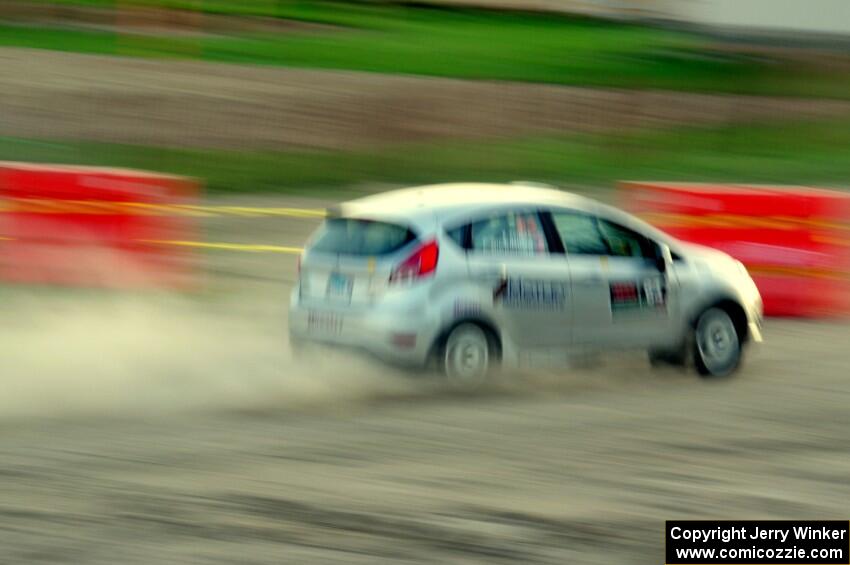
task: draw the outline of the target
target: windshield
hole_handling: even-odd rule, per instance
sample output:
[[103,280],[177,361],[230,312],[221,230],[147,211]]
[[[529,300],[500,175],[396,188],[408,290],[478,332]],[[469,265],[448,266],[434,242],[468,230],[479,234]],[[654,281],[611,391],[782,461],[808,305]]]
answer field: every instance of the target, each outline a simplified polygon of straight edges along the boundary
[[415,234],[407,227],[395,224],[361,219],[339,218],[327,220],[318,231],[312,242],[311,250],[326,253],[363,256],[373,256],[391,254],[416,239]]

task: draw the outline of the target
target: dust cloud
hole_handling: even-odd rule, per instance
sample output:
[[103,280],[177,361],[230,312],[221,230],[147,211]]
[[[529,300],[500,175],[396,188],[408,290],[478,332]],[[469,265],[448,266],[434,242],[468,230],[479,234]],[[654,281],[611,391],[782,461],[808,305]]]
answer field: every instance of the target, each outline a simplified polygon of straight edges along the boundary
[[573,395],[595,390],[615,389],[633,380],[634,356],[611,356],[604,365],[609,369],[600,375],[598,359],[587,367],[572,367],[568,373],[554,369],[504,373],[482,390],[454,390],[428,374],[406,373],[362,356],[327,350],[302,360],[290,352],[286,328],[286,302],[283,291],[189,294],[146,291],[27,289],[4,292],[4,322],[0,327],[0,418],[36,417],[59,418],[71,415],[133,417],[221,410],[337,410],[371,401],[452,396],[527,395]]
[[139,416],[170,412],[216,409],[290,408],[338,404],[379,395],[403,393],[412,384],[363,359],[339,357],[306,363],[294,360],[288,349],[284,300],[279,296],[263,298],[245,293],[237,296],[194,296],[156,292],[143,293],[43,290],[5,292],[4,322],[0,328],[0,378],[4,388],[0,400],[0,417],[96,414]]

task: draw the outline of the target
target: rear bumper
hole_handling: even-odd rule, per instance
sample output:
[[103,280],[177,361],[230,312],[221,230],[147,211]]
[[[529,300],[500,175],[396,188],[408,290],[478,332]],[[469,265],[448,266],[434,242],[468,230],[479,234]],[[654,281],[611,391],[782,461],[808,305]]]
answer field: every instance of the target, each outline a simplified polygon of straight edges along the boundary
[[288,320],[290,341],[294,347],[303,344],[321,345],[354,350],[361,350],[388,362],[413,367],[421,367],[426,365],[433,344],[438,332],[436,323],[429,322],[425,314],[425,308],[408,305],[394,308],[383,306],[357,310],[345,308],[335,308],[329,305],[317,303],[302,303],[295,288],[291,299]]

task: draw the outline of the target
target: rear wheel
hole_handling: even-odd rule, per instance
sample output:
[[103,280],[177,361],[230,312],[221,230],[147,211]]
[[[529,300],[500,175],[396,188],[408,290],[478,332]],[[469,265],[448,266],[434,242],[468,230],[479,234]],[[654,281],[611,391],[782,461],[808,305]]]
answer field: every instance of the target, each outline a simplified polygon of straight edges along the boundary
[[727,376],[735,372],[739,365],[742,357],[742,347],[741,338],[731,317],[727,312],[719,308],[710,308],[703,313],[698,320],[694,334],[694,360],[696,369],[700,375],[708,377],[720,377]]
[[482,385],[488,378],[498,363],[498,356],[493,338],[481,327],[472,323],[463,323],[452,330],[449,334],[442,352],[441,359],[443,372],[450,384],[461,387],[468,388]]

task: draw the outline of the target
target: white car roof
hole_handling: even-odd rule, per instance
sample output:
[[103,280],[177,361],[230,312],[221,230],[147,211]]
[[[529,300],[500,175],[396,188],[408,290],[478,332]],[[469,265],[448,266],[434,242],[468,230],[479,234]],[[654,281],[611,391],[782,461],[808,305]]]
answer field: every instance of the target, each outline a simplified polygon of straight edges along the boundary
[[556,189],[518,184],[462,183],[453,183],[413,187],[391,191],[347,202],[331,210],[331,215],[380,219],[402,219],[416,223],[437,219],[445,219],[451,216],[508,205],[562,205],[584,210],[594,209],[594,202],[586,198]]
[[426,230],[435,223],[444,225],[469,219],[478,213],[486,213],[490,210],[513,206],[560,206],[604,217],[671,246],[674,251],[682,251],[682,243],[646,222],[622,210],[586,197],[557,189],[520,183],[510,184],[486,183],[448,183],[405,188],[386,192],[346,202],[328,210],[329,217],[347,217],[391,221],[410,224]]

